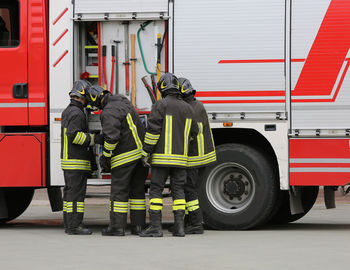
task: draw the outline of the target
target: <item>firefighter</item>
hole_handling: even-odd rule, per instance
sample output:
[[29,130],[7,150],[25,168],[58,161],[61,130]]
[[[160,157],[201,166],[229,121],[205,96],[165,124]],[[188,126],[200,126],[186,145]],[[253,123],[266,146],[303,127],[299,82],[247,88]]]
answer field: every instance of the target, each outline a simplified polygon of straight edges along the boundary
[[170,180],[171,192],[173,200],[174,225],[173,236],[177,236],[181,237],[185,236],[184,227],[184,219],[186,202],[185,201],[184,186],[186,178],[186,171],[188,155],[188,148],[190,137],[194,138],[198,131],[197,125],[193,119],[193,111],[191,107],[181,99],[181,94],[178,89],[179,85],[177,77],[170,73],[165,73],[160,79],[157,86],[162,95],[162,99],[156,102],[153,107],[148,119],[147,131],[145,136],[142,161],[145,166],[152,166],[151,173],[150,198],[150,226],[139,234],[142,237],[162,237],[161,213],[163,206],[162,193],[166,180],[170,175]]
[[124,95],[112,95],[107,91],[98,86],[93,86],[89,88],[88,98],[90,106],[102,109],[101,117],[102,133],[104,137],[102,156],[100,158],[100,164],[104,171],[111,171],[112,178],[111,183],[110,206],[110,225],[106,228],[102,229],[102,235],[107,236],[124,236],[127,221],[128,205],[130,200],[130,216],[132,228],[132,234],[139,234],[145,225],[146,206],[144,184],[148,173],[148,169],[143,167],[141,162],[142,142],[144,138],[144,129],[137,112],[134,107]]
[[202,103],[195,98],[196,89],[194,90],[189,80],[185,78],[179,78],[179,89],[184,100],[191,106],[194,111],[194,118],[198,125],[198,134],[195,140],[190,141],[188,164],[187,177],[186,182],[184,187],[186,203],[186,213],[188,213],[186,225],[185,230],[185,234],[200,234],[204,233],[202,224],[203,220],[201,210],[199,206],[197,187],[198,180],[203,173],[204,168],[216,161],[216,156],[215,147],[207,114],[207,113]]
[[65,183],[63,199],[63,212],[65,232],[70,235],[89,235],[93,232],[87,228],[82,223],[84,212],[84,202],[86,191],[87,177],[91,170],[91,165],[89,147],[94,145],[94,134],[88,133],[88,127],[84,107],[86,104],[86,92],[90,85],[87,81],[80,80],[73,83],[73,87],[69,94],[71,100],[69,106],[62,112],[61,139],[61,166],[64,172],[64,177]]

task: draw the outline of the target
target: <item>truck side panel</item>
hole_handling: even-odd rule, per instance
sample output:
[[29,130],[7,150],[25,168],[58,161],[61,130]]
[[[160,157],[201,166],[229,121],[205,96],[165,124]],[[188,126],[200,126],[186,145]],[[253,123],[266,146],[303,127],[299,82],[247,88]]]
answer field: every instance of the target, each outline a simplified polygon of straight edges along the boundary
[[309,139],[295,138],[290,140],[290,184],[300,186],[310,186],[314,185],[319,186],[342,186],[348,184],[350,177],[350,139]]
[[41,187],[46,185],[46,133],[25,133],[21,134],[17,133],[5,133],[0,135],[0,151],[2,154],[2,158],[7,161],[0,161],[1,178],[0,187]]
[[47,125],[48,121],[48,117],[47,113],[48,107],[48,58],[47,54],[48,48],[47,44],[48,40],[47,29],[47,15],[48,9],[46,0],[30,0],[28,3],[28,83],[29,87],[28,91],[29,125]]
[[249,0],[227,1],[223,0],[215,1],[196,1],[176,0],[174,4],[174,72],[179,76],[189,77],[197,92],[197,97],[205,104],[208,111],[212,112],[227,111],[234,112],[265,111],[276,112],[285,110],[285,83],[284,70],[285,46],[284,42],[285,38],[284,32],[285,20],[285,2],[278,0],[263,1]]
[[49,30],[50,34],[49,39],[49,54],[50,94],[50,172],[51,176],[50,181],[51,185],[63,185],[63,173],[60,167],[60,132],[61,122],[56,120],[61,117],[62,110],[69,104],[69,98],[68,94],[72,86],[73,78],[73,22],[71,19],[73,15],[73,7],[70,0],[62,0],[58,1],[54,0],[50,0],[49,23]]
[[[27,0],[23,0],[19,1],[2,1],[0,4],[0,18],[5,21],[5,29],[2,29],[1,37],[0,54],[1,63],[0,68],[1,79],[0,82],[0,126],[11,125],[11,126],[28,125],[28,100],[25,93],[28,82],[27,66],[28,64],[27,58],[28,48],[27,39],[28,41],[27,24],[27,16]],[[14,85],[18,85],[18,95],[14,96]],[[3,36],[5,32],[7,36]]]
[[349,53],[350,43],[350,2],[342,0],[322,0],[317,2],[310,0],[297,0],[292,2],[292,116],[292,129],[342,129],[349,128],[350,108],[350,75],[348,70],[350,63]]

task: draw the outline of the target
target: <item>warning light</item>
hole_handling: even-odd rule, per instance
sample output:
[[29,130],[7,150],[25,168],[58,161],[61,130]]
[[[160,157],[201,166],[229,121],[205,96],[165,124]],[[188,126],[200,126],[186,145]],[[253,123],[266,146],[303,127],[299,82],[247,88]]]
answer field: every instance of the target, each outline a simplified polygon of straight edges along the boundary
[[233,125],[233,123],[231,122],[224,122],[223,125],[225,127],[232,127]]
[[61,121],[63,119],[59,118],[54,118],[55,121]]

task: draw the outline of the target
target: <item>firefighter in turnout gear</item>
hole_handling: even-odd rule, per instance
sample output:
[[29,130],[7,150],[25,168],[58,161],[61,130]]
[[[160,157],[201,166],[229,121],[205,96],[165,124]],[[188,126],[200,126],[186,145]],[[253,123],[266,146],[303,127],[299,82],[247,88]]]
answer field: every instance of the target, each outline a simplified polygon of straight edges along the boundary
[[146,210],[145,195],[144,184],[148,173],[148,169],[143,167],[141,162],[142,142],[144,138],[144,128],[134,107],[124,95],[112,95],[107,91],[98,86],[92,86],[89,90],[88,98],[90,106],[102,109],[101,117],[102,133],[104,137],[103,150],[100,160],[100,165],[106,171],[111,170],[112,178],[111,183],[110,206],[110,224],[107,228],[102,229],[102,235],[109,236],[124,236],[127,220],[127,215],[130,201],[130,216],[132,228],[132,234],[139,234],[144,227]]
[[148,118],[147,131],[145,137],[142,155],[142,159],[144,166],[152,166],[151,174],[150,197],[150,226],[139,234],[142,237],[162,237],[161,212],[163,207],[162,192],[167,178],[170,174],[170,180],[171,192],[173,200],[173,211],[175,220],[173,234],[175,236],[185,236],[184,227],[184,220],[186,201],[185,202],[184,186],[186,178],[186,171],[188,160],[188,149],[190,138],[194,138],[197,134],[198,130],[196,122],[193,119],[193,111],[190,105],[183,101],[178,90],[179,86],[179,82],[175,75],[166,72],[160,79],[157,86],[163,98],[153,105],[152,110]]
[[88,133],[88,126],[84,109],[86,102],[86,92],[90,86],[88,82],[83,80],[75,81],[72,89],[69,94],[71,100],[69,106],[62,112],[61,139],[61,166],[64,172],[65,185],[63,199],[63,212],[65,231],[67,234],[90,235],[92,232],[82,224],[84,212],[84,202],[86,191],[87,177],[91,170],[91,165],[89,147],[94,145],[94,134]]
[[185,230],[186,234],[203,234],[203,226],[202,224],[203,220],[201,210],[199,205],[197,189],[197,185],[199,178],[203,173],[204,168],[212,163],[216,162],[216,156],[215,147],[207,114],[203,104],[194,97],[196,92],[193,88],[189,80],[184,78],[179,78],[179,89],[183,98],[194,110],[194,118],[198,125],[198,134],[195,140],[190,141],[188,164],[187,177],[184,188],[186,201],[186,216],[185,220],[187,220]]

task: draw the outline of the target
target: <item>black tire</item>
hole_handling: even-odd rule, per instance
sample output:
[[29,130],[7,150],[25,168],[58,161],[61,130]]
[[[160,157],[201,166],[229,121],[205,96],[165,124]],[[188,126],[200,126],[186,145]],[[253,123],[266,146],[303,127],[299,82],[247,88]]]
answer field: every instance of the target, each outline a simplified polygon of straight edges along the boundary
[[0,219],[0,224],[2,223],[3,224],[18,217],[19,216],[27,209],[31,202],[34,194],[34,189],[32,188],[4,188],[3,190],[7,206],[8,214],[8,218],[4,219]]
[[[206,168],[202,176],[202,180],[199,186],[199,198],[205,224],[212,229],[243,230],[255,228],[264,224],[270,219],[278,193],[278,180],[275,173],[274,166],[262,153],[252,147],[240,144],[226,144],[220,145],[216,148],[218,162],[212,166]],[[233,187],[240,187],[238,189]]]
[[319,186],[306,186],[304,187],[299,187],[301,190],[301,197],[302,205],[305,211],[302,213],[292,215],[290,210],[289,195],[289,191],[279,191],[283,193],[282,203],[279,209],[271,219],[270,223],[275,224],[284,224],[292,222],[298,220],[307,214],[312,208],[317,198],[319,190]]

